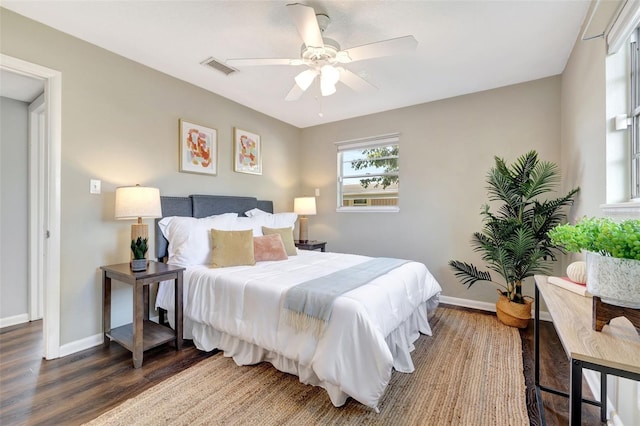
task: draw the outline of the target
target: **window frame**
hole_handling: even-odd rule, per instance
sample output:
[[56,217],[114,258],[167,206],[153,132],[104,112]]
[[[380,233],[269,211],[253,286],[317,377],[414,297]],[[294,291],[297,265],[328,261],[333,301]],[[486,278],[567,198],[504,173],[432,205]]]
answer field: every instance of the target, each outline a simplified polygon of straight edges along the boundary
[[[398,162],[398,173],[381,173],[380,176],[397,176],[399,182],[400,174],[400,142],[399,133],[387,134],[350,140],[335,142],[337,150],[337,177],[336,181],[337,197],[337,205],[336,212],[399,212],[400,205],[399,186],[397,192],[397,205],[373,205],[347,206],[343,206],[343,182],[345,178],[358,178],[372,175],[366,175],[344,176],[343,163],[343,154],[348,151],[361,150],[394,145],[398,145],[398,156],[396,157]],[[370,199],[363,196],[358,199]]]
[[630,159],[630,200],[640,200],[640,43],[640,27],[637,27],[631,37],[629,45],[630,51],[630,83],[629,87],[630,111],[631,120],[630,127],[629,151]]

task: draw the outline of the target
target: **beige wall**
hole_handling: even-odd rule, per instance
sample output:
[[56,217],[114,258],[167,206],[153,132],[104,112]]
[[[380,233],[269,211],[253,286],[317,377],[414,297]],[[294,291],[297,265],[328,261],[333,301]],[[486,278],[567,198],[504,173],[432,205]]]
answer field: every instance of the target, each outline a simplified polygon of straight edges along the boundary
[[[560,163],[560,76],[526,83],[305,129],[302,133],[301,179],[306,194],[313,195],[313,188],[320,188],[317,216],[310,218],[310,238],[327,240],[330,251],[408,258],[424,262],[442,285],[444,295],[493,303],[496,299],[495,288],[486,283],[478,283],[468,290],[456,280],[446,263],[451,259],[479,262],[479,257],[470,249],[469,242],[472,233],[481,229],[480,207],[487,201],[484,178],[496,155],[510,161],[534,148],[544,160]],[[400,213],[336,213],[336,150],[333,142],[400,131]],[[525,288],[525,292],[533,295],[531,281]]]
[[571,217],[572,221],[583,216],[601,216],[600,205],[606,202],[606,111],[605,42],[601,38],[585,42],[577,41],[562,76],[561,95],[561,115],[562,119],[561,132],[562,147],[561,166],[565,173],[565,188],[580,186],[581,190]]
[[0,200],[0,320],[20,315],[25,317],[28,313],[27,266],[27,207],[28,201],[27,194],[28,104],[17,100],[0,97]]
[[[604,51],[599,40],[577,44],[564,75],[301,130],[2,9],[1,20],[2,53],[61,71],[63,88],[62,181],[62,344],[100,333],[99,265],[128,260],[129,223],[113,221],[113,193],[116,186],[138,183],[157,186],[165,196],[195,193],[252,195],[275,200],[276,211],[291,210],[294,195],[312,195],[319,187],[318,215],[310,218],[310,238],[328,240],[328,250],[410,258],[426,263],[449,296],[495,303],[495,289],[481,282],[468,291],[455,278],[446,263],[453,258],[481,263],[469,246],[470,235],[481,228],[480,207],[486,201],[485,176],[496,154],[510,161],[535,148],[543,159],[560,163],[565,176],[564,188],[579,185],[584,187],[576,214],[593,214],[604,200],[604,120]],[[400,131],[401,135],[400,213],[336,213],[336,152],[333,142]],[[217,178],[177,172],[177,137],[179,117],[218,129],[219,155]],[[264,147],[264,176],[245,175],[232,172],[232,128],[236,126],[261,134]],[[126,321],[130,311],[129,293],[119,287],[114,301],[119,321]],[[103,180],[103,195],[89,195],[91,177]],[[533,293],[530,282],[524,292]]]
[[[61,343],[65,344],[100,333],[101,327],[100,265],[122,262],[129,259],[128,242],[131,223],[115,221],[113,217],[115,187],[122,185],[142,184],[159,187],[162,195],[185,195],[193,193],[256,196],[274,201],[276,211],[291,210],[294,196],[298,195],[298,165],[300,130],[211,93],[168,76],[3,9],[0,15],[1,53],[62,71],[62,178]],[[178,118],[218,129],[218,177],[178,173]],[[232,133],[234,125],[261,135],[264,152],[262,177],[232,172]],[[130,288],[117,287],[114,297],[114,324],[128,322],[131,317]],[[102,179],[102,195],[89,194],[89,181],[93,178]]]
[[[626,87],[627,55],[625,46],[617,55],[607,56],[605,40],[596,39],[585,42],[577,41],[562,76],[562,167],[569,171],[564,185],[579,185],[582,189],[571,220],[585,216],[603,216],[602,204],[628,201],[629,194],[628,171],[628,135],[626,131],[616,131],[613,124],[615,115],[625,113],[628,107]],[[640,385],[636,382],[608,375],[608,396],[618,412],[620,424],[636,424],[640,416],[637,400]],[[564,264],[577,259],[579,255],[571,254],[564,259]]]

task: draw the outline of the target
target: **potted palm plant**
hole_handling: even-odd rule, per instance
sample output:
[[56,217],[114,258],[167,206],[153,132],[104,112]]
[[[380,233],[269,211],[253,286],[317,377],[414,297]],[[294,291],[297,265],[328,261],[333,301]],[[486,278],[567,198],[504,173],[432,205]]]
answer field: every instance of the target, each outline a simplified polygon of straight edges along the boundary
[[131,268],[133,272],[145,271],[147,267],[146,253],[148,249],[147,238],[138,237],[136,240],[131,240],[131,248],[133,255],[133,259],[131,262]]
[[548,232],[552,242],[571,252],[586,252],[586,261],[587,289],[591,294],[601,297],[605,303],[636,309],[640,309],[640,220],[629,219],[617,222],[608,218],[583,218],[573,225],[569,224],[559,225]]
[[[560,181],[559,169],[556,164],[539,160],[537,151],[530,151],[517,159],[514,164],[508,166],[502,158],[495,157],[495,166],[490,169],[486,179],[489,201],[500,204],[494,214],[488,203],[484,205],[481,212],[483,227],[481,231],[473,234],[471,242],[474,251],[479,252],[490,271],[481,271],[473,264],[452,259],[449,264],[460,281],[469,288],[478,281],[485,281],[498,286],[499,299],[496,305],[498,319],[508,325],[525,328],[531,316],[531,298],[522,295],[522,283],[528,277],[549,272],[550,262],[556,260],[555,252],[560,250],[551,241],[547,232],[567,219],[563,207],[572,205],[579,188],[573,189],[560,198],[546,199]],[[502,276],[504,283],[494,281],[490,270]]]

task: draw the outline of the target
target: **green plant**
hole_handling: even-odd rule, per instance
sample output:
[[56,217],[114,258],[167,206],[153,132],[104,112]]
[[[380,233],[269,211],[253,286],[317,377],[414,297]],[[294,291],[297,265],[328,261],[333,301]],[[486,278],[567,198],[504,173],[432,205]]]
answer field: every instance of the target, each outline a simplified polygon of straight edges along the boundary
[[146,238],[139,237],[135,240],[131,240],[131,249],[133,253],[134,259],[144,259],[148,248],[147,241],[149,240]]
[[549,231],[549,237],[553,243],[564,247],[567,251],[576,252],[584,250],[598,253],[605,256],[620,258],[640,260],[640,220],[628,220],[617,222],[607,218],[588,218],[584,217],[574,225],[566,224],[557,226]]
[[474,251],[482,253],[482,259],[490,270],[502,275],[505,284],[494,281],[489,271],[480,271],[472,264],[452,259],[449,264],[460,281],[469,288],[478,281],[490,282],[503,289],[502,293],[512,301],[518,303],[524,303],[522,292],[522,280],[537,274],[550,272],[548,262],[556,259],[554,252],[558,250],[546,233],[566,219],[566,214],[562,212],[563,207],[572,205],[579,188],[572,189],[568,194],[560,198],[540,201],[540,197],[551,192],[560,180],[559,169],[554,163],[539,161],[537,151],[531,151],[517,159],[513,165],[508,166],[503,159],[495,156],[495,166],[490,169],[486,178],[489,201],[502,203],[494,214],[488,204],[484,205],[481,212],[483,225],[482,231],[474,233],[471,242]]

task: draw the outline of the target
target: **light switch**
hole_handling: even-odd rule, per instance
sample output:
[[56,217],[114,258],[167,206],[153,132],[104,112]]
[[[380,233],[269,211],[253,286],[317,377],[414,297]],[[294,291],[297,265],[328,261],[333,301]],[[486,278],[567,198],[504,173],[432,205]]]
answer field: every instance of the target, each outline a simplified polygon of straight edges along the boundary
[[315,190],[315,196],[318,197],[320,196],[320,190],[321,189],[317,188]]
[[101,192],[101,181],[96,179],[91,179],[90,182],[90,193],[93,194],[100,194]]

